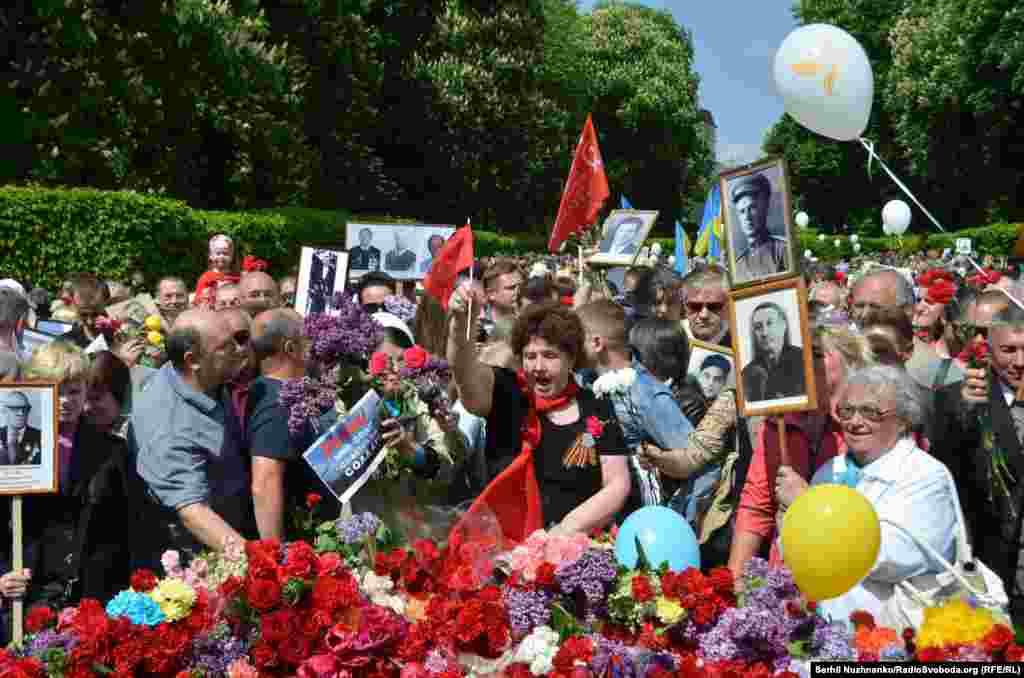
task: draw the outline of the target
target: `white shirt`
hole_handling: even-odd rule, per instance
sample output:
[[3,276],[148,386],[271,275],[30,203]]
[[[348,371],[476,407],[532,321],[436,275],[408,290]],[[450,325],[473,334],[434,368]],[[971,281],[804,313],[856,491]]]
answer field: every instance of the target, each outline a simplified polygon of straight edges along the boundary
[[[955,561],[957,516],[954,498],[955,487],[951,474],[943,464],[917,447],[911,438],[904,438],[898,442],[890,452],[864,467],[856,489],[869,500],[882,521],[888,521],[911,531],[950,562]],[[819,603],[819,609],[826,618],[847,623],[850,614],[860,608],[879,618],[885,601],[892,596],[895,584],[915,576],[938,573],[944,568],[931,560],[906,533],[890,524],[882,522],[880,551],[873,569],[863,581],[842,596]],[[844,484],[847,460],[843,455],[827,461],[814,475],[810,485],[830,483]]]

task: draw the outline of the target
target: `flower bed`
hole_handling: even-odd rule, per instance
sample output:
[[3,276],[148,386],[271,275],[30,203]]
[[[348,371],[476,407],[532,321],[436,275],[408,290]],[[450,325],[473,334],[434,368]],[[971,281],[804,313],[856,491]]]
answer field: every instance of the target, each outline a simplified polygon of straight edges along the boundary
[[919,634],[878,627],[867,613],[854,613],[851,625],[826,621],[799,593],[789,573],[756,559],[749,564],[738,592],[728,570],[627,570],[616,565],[610,537],[553,537],[539,531],[510,552],[501,553],[487,535],[455,540],[443,547],[425,538],[397,548],[389,529],[369,513],[318,526],[313,543],[257,541],[198,558],[183,569],[175,552],[165,554],[163,579],[148,571],[135,572],[128,588],[105,605],[92,599],[61,611],[33,607],[26,616],[27,642],[0,652],[0,675],[20,678],[110,676],[362,678],[459,678],[463,676],[586,678],[592,675],[613,678],[806,675],[809,659],[1021,661],[1024,650],[1013,642],[1013,633],[984,610],[959,599],[928,611]]

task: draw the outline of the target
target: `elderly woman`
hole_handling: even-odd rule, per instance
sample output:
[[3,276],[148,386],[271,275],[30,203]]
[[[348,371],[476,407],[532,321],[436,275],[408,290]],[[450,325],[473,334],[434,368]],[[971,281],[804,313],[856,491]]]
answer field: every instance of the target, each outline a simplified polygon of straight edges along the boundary
[[939,573],[941,568],[927,556],[907,532],[924,541],[948,561],[954,561],[957,518],[953,480],[947,467],[915,445],[911,432],[921,426],[926,409],[919,390],[905,371],[889,366],[872,366],[851,371],[836,410],[848,449],[847,453],[830,459],[813,475],[812,484],[844,484],[857,490],[871,502],[881,521],[881,548],[873,569],[861,583],[840,597],[819,603],[819,611],[833,619],[846,620],[854,610],[866,610],[886,624],[885,604],[892,597],[895,585],[913,577]]
[[[849,330],[847,322],[837,321],[815,327],[812,346],[818,409],[810,412],[791,413],[784,416],[788,457],[784,465],[777,428],[766,421],[759,431],[746,481],[742,489],[736,517],[736,526],[729,558],[729,567],[738,578],[746,563],[766,545],[772,543],[778,531],[778,516],[806,487],[814,472],[834,456],[846,454],[846,443],[833,412],[849,369],[866,366],[869,352],[863,341]],[[776,562],[782,560],[777,548],[772,548],[771,559]]]
[[[138,535],[132,519],[138,512],[130,497],[139,497],[128,488],[139,488],[126,461],[127,445],[121,438],[98,430],[82,415],[87,397],[88,359],[82,351],[70,343],[57,341],[38,349],[24,371],[28,380],[58,382],[58,493],[27,496],[24,501],[24,571],[8,571],[0,579],[0,594],[7,599],[23,597],[29,605],[42,604],[58,609],[75,604],[82,596],[107,600],[126,586],[130,575],[130,541]],[[11,538],[6,538],[3,555],[9,567]]]
[[486,452],[489,472],[496,475],[469,511],[493,510],[506,538],[518,542],[536,530],[552,525],[561,533],[584,532],[603,527],[623,508],[630,491],[630,477],[627,462],[628,449],[609,402],[578,388],[573,374],[584,358],[584,330],[580,319],[569,309],[557,303],[530,305],[517,319],[510,342],[515,354],[521,358],[522,370],[516,372],[483,364],[467,334],[469,296],[474,294],[473,307],[483,302],[483,297],[463,285],[452,295],[448,356],[466,410],[488,420]]

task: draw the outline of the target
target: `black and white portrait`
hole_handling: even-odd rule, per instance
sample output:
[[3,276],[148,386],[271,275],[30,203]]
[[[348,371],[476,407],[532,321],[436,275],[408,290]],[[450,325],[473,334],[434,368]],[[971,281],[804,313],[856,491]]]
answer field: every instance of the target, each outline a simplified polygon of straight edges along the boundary
[[793,229],[789,210],[790,198],[784,163],[780,160],[771,160],[731,173],[724,173],[721,178],[729,266],[733,284],[737,286],[774,280],[794,272],[794,260],[791,246]]
[[374,230],[369,227],[363,227],[358,230],[358,244],[348,249],[349,255],[349,267],[355,271],[379,271],[381,264],[381,250],[373,245],[374,237]]
[[815,402],[811,347],[807,322],[806,295],[802,281],[796,279],[768,284],[733,294],[733,338],[739,372],[739,391],[746,415],[764,414],[811,409]]
[[305,316],[330,312],[335,293],[344,291],[347,279],[349,256],[347,252],[308,247],[303,247],[300,262],[299,278],[297,283],[294,309]]
[[427,238],[426,251],[419,267],[420,273],[426,274],[430,271],[434,261],[444,246],[446,240],[442,235],[434,233]]
[[385,256],[385,271],[406,272],[412,270],[416,261],[416,253],[410,248],[411,241],[409,232],[404,229],[395,229],[392,233],[392,237],[393,247],[389,250]]
[[607,218],[602,229],[603,237],[598,247],[598,251],[590,260],[594,263],[616,265],[631,265],[638,254],[657,218],[658,212],[654,211],[624,210],[615,210]]
[[0,384],[0,494],[13,494],[56,491],[57,438],[57,390],[55,386],[35,383]]
[[725,350],[721,347],[696,340],[691,340],[691,349],[687,372],[687,377],[697,384],[706,400],[713,401],[726,388],[736,388],[736,377],[733,357],[730,351]]

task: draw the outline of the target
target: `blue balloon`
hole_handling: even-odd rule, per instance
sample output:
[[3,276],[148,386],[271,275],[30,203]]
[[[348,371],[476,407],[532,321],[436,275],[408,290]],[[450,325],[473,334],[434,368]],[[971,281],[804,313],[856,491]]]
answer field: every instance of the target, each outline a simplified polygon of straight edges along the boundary
[[637,540],[641,546],[651,568],[656,569],[666,562],[670,570],[678,572],[691,567],[700,569],[700,553],[696,535],[686,520],[676,511],[664,506],[647,506],[630,514],[619,529],[615,545],[615,553],[618,563],[629,569],[635,569],[638,563]]

